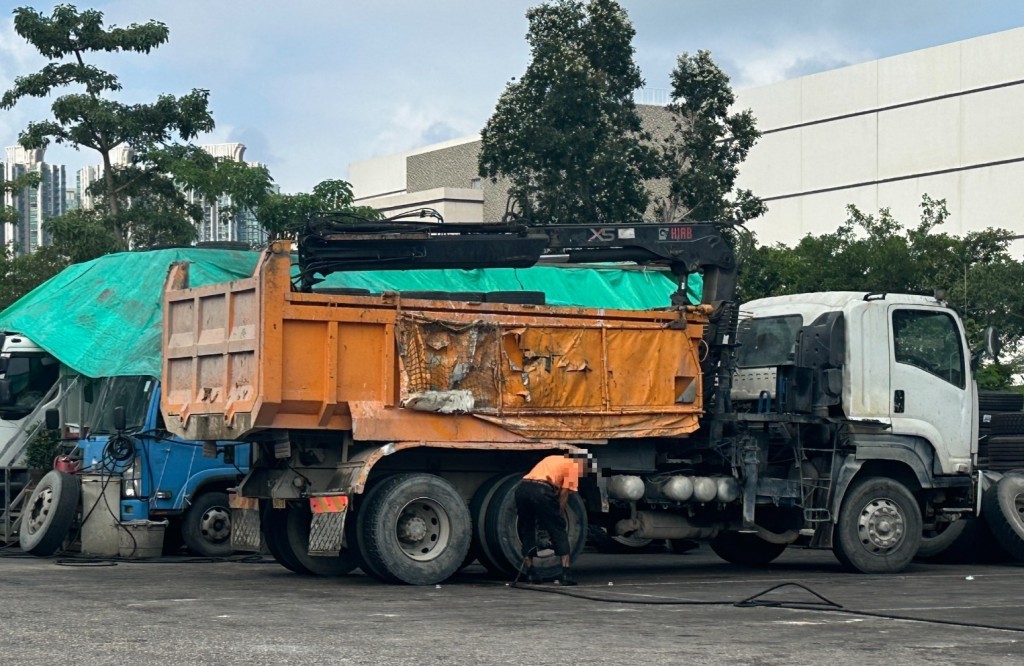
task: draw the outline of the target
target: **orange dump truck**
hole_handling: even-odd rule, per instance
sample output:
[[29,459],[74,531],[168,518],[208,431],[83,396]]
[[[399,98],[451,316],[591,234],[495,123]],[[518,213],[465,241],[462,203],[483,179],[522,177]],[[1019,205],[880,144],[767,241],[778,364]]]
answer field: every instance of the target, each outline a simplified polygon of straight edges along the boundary
[[[424,584],[439,583],[476,558],[496,575],[513,576],[522,562],[513,493],[524,472],[551,452],[588,451],[598,473],[584,478],[566,513],[574,558],[583,548],[589,524],[615,536],[645,539],[710,539],[715,552],[733,563],[764,564],[776,557],[806,529],[818,545],[830,546],[845,485],[865,462],[832,396],[843,347],[838,327],[788,327],[769,317],[765,328],[751,331],[750,350],[768,333],[806,334],[804,348],[742,376],[744,395],[734,395],[738,324],[733,253],[717,227],[708,224],[583,227],[392,225],[310,225],[298,240],[299,275],[292,275],[291,241],[272,242],[251,278],[190,289],[187,264],[172,267],[164,290],[163,410],[168,430],[189,440],[253,442],[251,470],[233,501],[233,540],[237,548],[267,546],[279,563],[296,572],[335,576],[359,568],[384,581]],[[464,295],[318,292],[318,281],[331,272],[372,268],[529,266],[548,254],[566,262],[627,260],[668,265],[682,283],[694,272],[703,275],[703,302],[691,303],[682,289],[658,310],[631,311],[499,302]],[[921,523],[908,518],[898,539],[887,533],[852,562],[855,569],[886,572],[920,541]],[[891,510],[869,519],[867,529],[895,529]],[[541,574],[558,571],[554,557],[535,562]]]

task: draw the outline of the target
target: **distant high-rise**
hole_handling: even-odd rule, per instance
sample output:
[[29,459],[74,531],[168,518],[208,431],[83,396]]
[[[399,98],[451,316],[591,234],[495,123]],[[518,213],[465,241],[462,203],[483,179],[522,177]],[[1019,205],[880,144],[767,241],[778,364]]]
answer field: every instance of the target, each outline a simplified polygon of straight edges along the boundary
[[64,214],[67,210],[66,194],[67,184],[65,165],[48,164],[44,161],[45,149],[27,150],[19,146],[6,147],[6,160],[3,166],[3,179],[9,181],[29,173],[38,173],[40,177],[39,185],[6,194],[4,203],[18,212],[18,220],[3,224],[0,233],[0,240],[4,245],[13,246],[18,254],[30,253],[49,240],[43,229],[43,221]]
[[[222,196],[211,202],[194,192],[186,192],[189,201],[201,205],[204,217],[197,224],[197,234],[199,242],[224,241],[238,241],[253,245],[262,244],[266,239],[266,233],[260,228],[252,211],[246,210],[231,210],[232,202],[230,196]],[[88,188],[103,177],[103,166],[97,165],[78,169],[76,180],[76,190],[80,207],[88,209],[95,205],[94,197],[89,193]],[[242,161],[246,147],[242,143],[206,144],[200,147],[215,158]],[[111,153],[111,161],[116,167],[130,164],[132,155],[130,151],[122,146]],[[261,166],[261,163],[249,162],[249,166]]]
[[[197,229],[199,242],[230,241],[243,242],[254,246],[264,243],[267,237],[265,231],[261,229],[252,211],[243,209],[239,210],[231,210],[233,203],[230,196],[222,196],[211,202],[194,193],[189,193],[191,201],[202,204],[204,216]],[[205,144],[201,148],[214,157],[236,161],[244,161],[245,145],[240,143]],[[250,167],[265,166],[258,162],[246,162]]]

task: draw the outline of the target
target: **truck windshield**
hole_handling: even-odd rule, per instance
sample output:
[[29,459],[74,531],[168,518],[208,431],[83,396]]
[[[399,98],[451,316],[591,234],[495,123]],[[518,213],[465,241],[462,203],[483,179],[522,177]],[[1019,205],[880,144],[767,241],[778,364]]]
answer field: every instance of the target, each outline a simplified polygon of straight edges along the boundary
[[48,354],[33,353],[10,355],[6,373],[4,377],[10,381],[11,403],[0,408],[0,417],[13,420],[25,417],[40,403],[57,380],[59,375],[59,361]]
[[83,417],[84,424],[88,426],[91,433],[100,434],[111,434],[115,432],[114,423],[114,407],[124,407],[127,430],[138,429],[144,425],[150,397],[155,385],[153,378],[145,376],[132,376],[130,377],[115,377],[92,380],[82,386],[87,386]]
[[741,321],[738,328],[737,341],[739,345],[737,356],[737,366],[741,368],[772,367],[790,363],[793,359],[797,335],[802,325],[802,318],[799,314],[773,317],[754,318]]

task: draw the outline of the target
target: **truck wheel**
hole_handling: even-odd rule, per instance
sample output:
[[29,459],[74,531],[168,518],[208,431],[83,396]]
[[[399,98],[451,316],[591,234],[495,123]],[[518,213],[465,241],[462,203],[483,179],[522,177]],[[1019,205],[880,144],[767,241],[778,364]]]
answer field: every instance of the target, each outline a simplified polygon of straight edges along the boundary
[[945,551],[956,542],[964,532],[967,522],[964,518],[953,522],[938,523],[935,528],[924,531],[919,549],[915,557],[923,559],[936,557]]
[[1024,561],[1024,475],[1017,473],[1004,475],[998,482],[983,498],[983,515],[997,541],[1018,561]]
[[521,478],[522,474],[507,474],[494,477],[483,483],[474,495],[470,504],[470,512],[472,520],[472,548],[481,564],[494,576],[505,576],[508,568],[504,558],[500,557],[500,553],[492,553],[485,539],[485,527],[488,507],[495,493],[500,486],[510,480],[517,480]]
[[228,497],[225,492],[207,492],[200,495],[191,505],[184,515],[182,522],[182,537],[189,550],[198,555],[206,557],[226,557],[232,554],[230,538],[231,530],[231,516]]
[[287,569],[300,574],[330,577],[346,575],[357,567],[354,555],[348,550],[343,551],[338,557],[326,557],[312,556],[308,554],[308,544],[312,514],[307,503],[295,503],[284,509],[269,509],[264,518],[264,533],[268,548],[275,559]]
[[[522,563],[522,545],[517,532],[517,511],[515,503],[515,490],[521,480],[517,476],[505,481],[497,488],[488,505],[484,528],[487,548],[500,568],[500,574],[511,577],[516,575]],[[574,562],[585,547],[587,533],[587,518],[585,505],[578,493],[571,493],[567,507],[568,521],[568,534],[570,549],[570,562]],[[533,563],[536,575],[542,579],[555,578],[561,571],[561,562],[559,557],[552,555],[547,557],[535,557]]]
[[752,533],[724,532],[711,540],[710,546],[714,553],[726,561],[733,564],[752,567],[763,566],[778,558],[786,549],[788,544],[779,544],[768,542]]
[[48,556],[60,549],[71,527],[78,509],[81,491],[78,477],[53,470],[43,476],[32,493],[24,513],[19,538],[20,545],[23,550],[37,556]]
[[843,502],[835,532],[833,548],[836,557],[847,568],[865,573],[895,573],[903,570],[917,554],[922,535],[922,520],[918,504],[912,493],[901,483],[891,478],[879,477],[868,477],[854,483],[849,489]]
[[368,494],[360,510],[359,535],[362,554],[369,568],[391,580],[414,585],[425,585],[439,583],[454,574],[467,556],[471,540],[471,524],[469,510],[465,501],[448,481],[435,475],[421,473],[396,475],[382,482]]

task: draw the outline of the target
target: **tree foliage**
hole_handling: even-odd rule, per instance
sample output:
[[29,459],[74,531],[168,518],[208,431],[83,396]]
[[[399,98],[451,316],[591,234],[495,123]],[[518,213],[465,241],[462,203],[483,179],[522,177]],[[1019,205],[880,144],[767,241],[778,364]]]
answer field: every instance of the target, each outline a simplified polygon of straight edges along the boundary
[[650,200],[643,181],[656,173],[655,153],[646,143],[632,95],[644,82],[633,60],[632,38],[636,34],[624,10],[615,0],[558,0],[532,8],[527,13],[532,59],[521,79],[509,82],[483,132],[479,168],[481,177],[509,179],[511,197],[525,217],[537,223],[615,222],[641,218]]
[[377,219],[381,215],[373,208],[355,206],[351,185],[344,180],[328,179],[317,184],[310,193],[286,194],[273,193],[267,196],[254,209],[258,223],[274,238],[293,236],[310,215],[319,212],[345,213],[356,219]]
[[921,215],[916,227],[905,227],[884,207],[876,215],[866,214],[854,206],[847,206],[848,217],[835,233],[805,237],[792,249],[780,244],[744,249],[745,258],[740,284],[741,302],[766,296],[821,291],[851,291],[932,294],[941,289],[946,300],[961,313],[969,339],[980,345],[980,331],[989,324],[997,327],[1005,344],[1009,363],[984,369],[980,376],[986,389],[1007,386],[1013,374],[1021,372],[1024,336],[1024,264],[1010,256],[1008,230],[988,229],[957,236],[938,231],[949,215],[944,201],[922,196]]
[[661,175],[667,180],[669,194],[656,202],[655,210],[659,219],[666,223],[687,219],[741,223],[762,215],[766,209],[765,204],[748,190],[733,191],[740,165],[760,136],[752,112],[747,110],[736,113],[728,112],[736,100],[727,75],[714,63],[709,52],[702,49],[692,56],[686,53],[679,56],[671,77],[673,102],[666,107],[673,119],[674,130],[659,143]]
[[[14,10],[14,30],[49,61],[40,71],[16,78],[13,86],[0,97],[0,108],[10,108],[25,97],[49,97],[69,86],[81,89],[58,96],[51,104],[52,119],[30,123],[18,138],[24,148],[44,148],[52,142],[97,151],[103,166],[103,178],[89,188],[96,200],[95,213],[75,214],[51,223],[49,231],[64,248],[83,241],[71,254],[82,257],[86,247],[124,249],[162,242],[189,243],[197,237],[194,224],[203,213],[186,195],[187,188],[212,198],[223,193],[246,199],[256,190],[268,191],[270,180],[266,170],[214,158],[190,142],[214,128],[206,90],[196,89],[179,97],[165,93],[149,104],[126,104],[110,97],[122,88],[117,76],[86,61],[87,56],[101,52],[149,53],[167,41],[170,32],[162,22],[105,27],[102,12],[59,4],[49,17],[27,6]],[[125,146],[132,157],[129,164],[114,164],[113,150]],[[99,238],[86,237],[90,233],[100,233]]]

